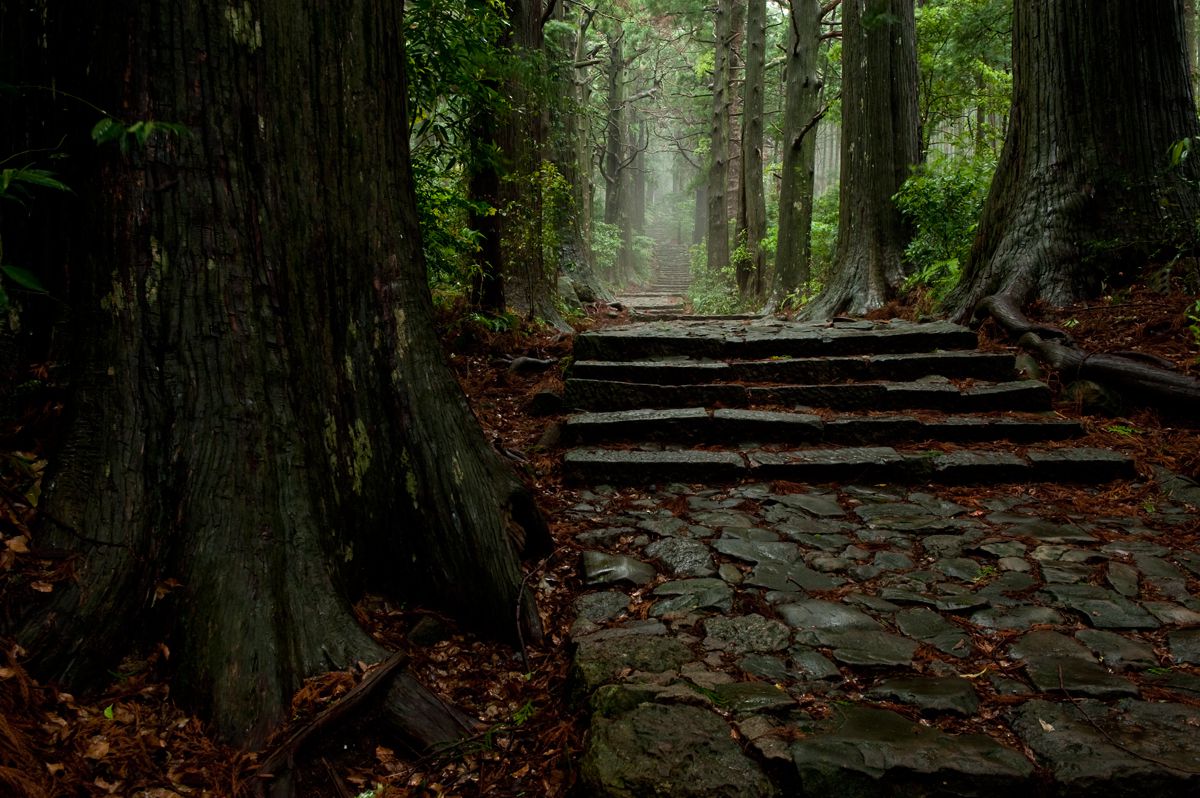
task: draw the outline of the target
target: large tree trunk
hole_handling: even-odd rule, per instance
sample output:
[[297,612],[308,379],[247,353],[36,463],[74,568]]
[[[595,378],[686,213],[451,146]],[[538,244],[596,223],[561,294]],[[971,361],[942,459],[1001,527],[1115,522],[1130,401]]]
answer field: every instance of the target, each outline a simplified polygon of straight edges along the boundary
[[817,129],[816,121],[822,84],[818,68],[821,4],[818,0],[791,0],[787,42],[781,180],[779,203],[778,236],[772,296],[772,304],[781,305],[788,295],[801,289],[806,293],[810,277],[810,253]]
[[767,219],[763,180],[763,152],[764,88],[766,33],[766,0],[749,0],[746,18],[746,60],[743,90],[743,117],[741,151],[741,187],[742,200],[739,204],[738,239],[744,241],[748,255],[747,259],[738,259],[736,278],[740,294],[744,297],[761,298],[765,276],[765,256],[760,245],[766,234]]
[[1197,193],[1197,158],[1189,158],[1172,167],[1168,154],[1174,142],[1199,135],[1189,75],[1180,0],[1133,4],[1112,0],[1059,0],[1054,3],[1020,0],[1015,4],[1013,44],[1014,94],[1007,137],[962,282],[947,301],[954,314],[964,318],[985,295],[1005,294],[1020,304],[1040,298],[1061,305],[1096,293],[1106,279],[1120,280],[1153,258],[1170,259],[1180,247],[1194,248],[1200,197]]
[[843,0],[843,120],[838,244],[831,278],[822,291],[804,310],[808,318],[826,318],[842,313],[861,314],[882,306],[892,297],[905,276],[903,256],[910,235],[892,199],[919,158],[915,25],[913,0]]
[[533,502],[484,439],[442,357],[434,332],[408,163],[401,4],[376,0],[308,4],[263,0],[230,8],[195,0],[115,1],[72,8],[66,20],[51,5],[46,44],[58,53],[57,71],[42,81],[121,113],[126,121],[156,119],[187,125],[187,136],[155,136],[127,156],[107,147],[90,184],[76,186],[88,209],[77,230],[70,288],[77,342],[69,430],[43,492],[44,544],[74,551],[75,583],[61,586],[24,626],[21,638],[47,673],[81,682],[102,674],[139,631],[168,635],[181,688],[229,741],[254,746],[287,714],[289,697],[306,675],[384,654],[355,621],[348,601],[369,580],[445,606],[496,634],[513,634],[516,617],[536,628],[536,612],[522,591],[518,549],[547,541]]
[[707,192],[707,266],[710,272],[725,268],[729,265],[729,208],[727,196],[730,150],[730,122],[729,107],[732,33],[731,0],[717,0],[714,21],[715,57],[712,78],[712,99],[710,119],[710,144]]

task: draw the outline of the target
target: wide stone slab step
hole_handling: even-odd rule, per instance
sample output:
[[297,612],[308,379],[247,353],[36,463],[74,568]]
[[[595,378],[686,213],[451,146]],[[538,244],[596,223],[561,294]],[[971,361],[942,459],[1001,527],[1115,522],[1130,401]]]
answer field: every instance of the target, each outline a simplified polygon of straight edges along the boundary
[[1103,482],[1137,475],[1131,459],[1106,449],[1070,448],[1017,453],[973,450],[913,452],[886,447],[842,447],[775,452],[753,451],[744,454],[730,451],[687,450],[653,451],[593,448],[568,450],[563,460],[566,480],[577,482],[624,484],[701,481],[706,483],[730,481],[745,478],[815,483],[830,482],[929,482],[943,484],[983,484],[1020,481]]
[[660,324],[623,325],[584,333],[576,337],[574,352],[577,360],[631,360],[654,357],[675,356],[748,359],[777,356],[793,357],[839,356],[964,349],[973,349],[977,344],[977,335],[967,328],[948,322],[915,323],[896,320],[889,322],[853,321],[826,323],[799,323],[762,317],[751,322],[725,321],[664,322]]
[[678,385],[699,382],[733,381],[756,383],[796,383],[806,385],[875,380],[913,380],[930,375],[998,381],[1013,380],[1016,376],[1013,356],[1005,353],[984,353],[966,350],[959,351],[817,358],[775,358],[763,360],[737,361],[693,360],[576,361],[571,368],[571,378]]
[[947,381],[856,383],[808,385],[752,386],[735,383],[716,383],[675,385],[569,378],[565,384],[565,402],[568,407],[593,411],[675,407],[693,405],[740,407],[756,405],[780,405],[830,408],[837,410],[876,410],[927,409],[947,412],[1042,411],[1051,409],[1051,395],[1047,386],[1039,381],[1027,380],[999,383],[981,382],[962,389]]
[[738,442],[855,445],[928,441],[963,443],[1006,440],[1016,444],[1069,439],[1084,434],[1080,422],[1050,417],[978,416],[957,416],[923,419],[902,415],[869,416],[853,415],[825,419],[813,414],[729,408],[712,411],[696,408],[648,409],[576,414],[567,418],[564,431],[567,442],[581,444],[595,444],[638,441],[685,442],[717,444]]

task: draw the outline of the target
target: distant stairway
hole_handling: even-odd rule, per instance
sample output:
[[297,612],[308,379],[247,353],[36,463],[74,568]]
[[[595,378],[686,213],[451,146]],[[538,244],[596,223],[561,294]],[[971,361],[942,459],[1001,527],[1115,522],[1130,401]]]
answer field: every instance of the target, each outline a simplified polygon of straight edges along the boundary
[[1079,424],[1050,414],[1050,392],[1043,382],[1018,378],[1012,354],[978,352],[976,334],[950,322],[925,323],[852,321],[804,325],[769,318],[752,320],[673,320],[623,326],[585,333],[576,338],[574,364],[566,381],[566,404],[581,411],[566,422],[565,475],[575,482],[608,483],[691,481],[708,483],[748,478],[805,482],[905,482],[980,483],[1026,481],[1104,481],[1134,475],[1132,461],[1111,451],[1071,446],[1069,440],[1083,434]]
[[678,315],[685,310],[685,303],[691,281],[688,249],[680,244],[657,241],[654,246],[653,261],[654,270],[652,282],[643,289],[632,290],[620,296],[620,300],[639,318],[659,318]]

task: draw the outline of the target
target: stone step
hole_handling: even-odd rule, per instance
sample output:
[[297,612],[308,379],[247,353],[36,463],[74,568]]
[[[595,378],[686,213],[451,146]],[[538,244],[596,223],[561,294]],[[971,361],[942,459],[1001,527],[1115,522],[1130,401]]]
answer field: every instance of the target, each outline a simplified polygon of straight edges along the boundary
[[931,375],[999,381],[1011,380],[1017,376],[1012,354],[963,351],[893,354],[853,357],[799,358],[723,361],[699,360],[575,361],[569,376],[576,378],[677,385],[698,382],[726,382],[823,384],[870,380],[912,380]]
[[974,349],[977,343],[977,335],[965,327],[947,322],[915,323],[901,321],[883,322],[858,321],[826,323],[796,323],[767,317],[748,322],[722,321],[673,322],[659,325],[623,325],[584,333],[576,337],[574,353],[577,360],[634,360],[654,357],[673,356],[722,359],[749,359],[778,356],[789,357],[843,356],[945,350]]
[[981,382],[962,389],[951,383],[929,381],[760,386],[747,386],[736,383],[719,383],[672,385],[570,378],[566,380],[564,400],[567,407],[592,411],[701,406],[741,407],[771,405],[821,407],[839,410],[890,410],[923,409],[962,413],[1001,411],[1005,410],[1033,412],[1050,410],[1051,393],[1044,383],[1028,380],[999,383]]
[[902,483],[975,484],[1048,481],[1097,483],[1136,476],[1132,459],[1106,449],[1076,448],[1028,451],[1024,455],[1008,452],[966,450],[950,451],[906,451],[888,447],[847,447],[774,452],[756,451],[746,452],[695,450],[656,451],[592,448],[568,450],[564,457],[564,476],[569,482],[599,484],[629,484],[700,481],[705,483],[734,481],[746,477],[758,480],[782,480],[811,483],[879,482]]
[[565,439],[572,444],[597,444],[643,441],[721,444],[741,442],[857,445],[930,441],[961,443],[992,441],[1028,443],[1070,439],[1084,434],[1079,422],[1051,417],[983,416],[950,416],[920,419],[903,415],[868,416],[844,415],[826,419],[809,414],[737,409],[708,410],[695,407],[658,410],[634,410],[577,414],[568,418],[564,428]]

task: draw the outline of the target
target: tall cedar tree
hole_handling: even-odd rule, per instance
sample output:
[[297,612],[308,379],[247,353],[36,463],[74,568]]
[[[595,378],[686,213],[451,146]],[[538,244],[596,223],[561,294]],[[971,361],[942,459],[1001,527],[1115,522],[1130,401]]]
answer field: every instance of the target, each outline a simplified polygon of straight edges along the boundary
[[733,30],[732,0],[717,0],[714,16],[715,55],[712,76],[712,99],[710,113],[710,145],[706,195],[707,203],[707,269],[714,273],[729,266],[730,257],[729,236],[729,206],[728,195],[730,148],[730,106]]
[[[450,608],[497,635],[514,635],[516,617],[535,629],[537,613],[522,592],[519,550],[546,542],[546,529],[530,498],[486,441],[444,361],[435,333],[415,214],[406,130],[402,4],[382,0],[306,3],[260,0],[230,6],[192,0],[118,0],[76,6],[0,4],[6,61],[24,45],[7,37],[41,27],[50,74],[12,73],[25,84],[51,85],[120,115],[125,120],[168,120],[188,127],[189,135],[154,138],[127,153],[81,147],[78,193],[86,213],[57,233],[72,240],[68,285],[75,345],[68,430],[43,491],[44,546],[71,552],[75,580],[56,589],[18,632],[44,673],[80,683],[101,678],[138,634],[168,634],[178,687],[230,742],[257,746],[288,713],[289,697],[305,676],[386,654],[357,624],[349,602],[371,581]],[[425,742],[454,735],[453,719],[403,676],[391,702]],[[67,142],[85,141],[95,114],[67,120]],[[39,136],[53,131],[46,119],[24,119]]]
[[782,146],[782,164],[780,180],[778,236],[771,302],[773,306],[780,305],[793,291],[806,290],[810,279],[810,237],[813,206],[816,126],[822,82],[818,68],[821,7],[819,0],[790,0],[786,56]]
[[910,234],[892,199],[918,161],[919,152],[914,0],[843,0],[842,174],[840,187],[839,232],[832,277],[822,291],[804,310],[808,318],[827,318],[841,313],[860,314],[882,306],[892,297],[905,276],[904,253]]
[[1182,249],[1194,248],[1200,196],[1197,191],[1198,159],[1189,157],[1173,167],[1168,153],[1178,141],[1197,142],[1198,126],[1187,59],[1182,1],[1176,0],[1130,3],[1119,0],[1017,0],[1013,13],[1013,103],[1006,140],[962,281],[947,302],[956,316],[967,317],[982,297],[1003,293],[1021,304],[1040,299],[1060,305],[1095,294],[1106,280],[1120,280],[1144,266],[1148,259],[1169,260]]
[[749,0],[747,7],[745,41],[745,74],[743,84],[743,98],[740,196],[736,239],[745,246],[746,256],[736,263],[736,279],[740,296],[758,299],[762,297],[765,277],[765,255],[761,246],[767,227],[763,166],[764,87],[766,34],[766,0]]

